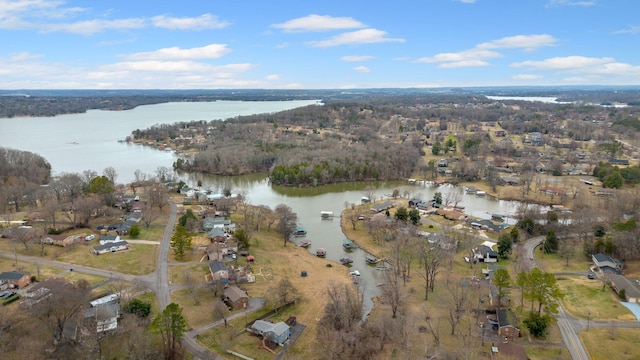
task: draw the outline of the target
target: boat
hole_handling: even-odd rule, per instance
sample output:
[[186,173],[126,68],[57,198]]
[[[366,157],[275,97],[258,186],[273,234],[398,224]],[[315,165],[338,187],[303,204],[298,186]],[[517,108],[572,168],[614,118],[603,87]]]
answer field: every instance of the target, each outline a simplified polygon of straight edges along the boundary
[[305,228],[303,227],[297,227],[294,231],[293,235],[296,236],[303,236],[307,234],[307,232]]
[[325,257],[326,255],[326,250],[323,248],[317,248],[316,251],[316,256],[321,257]]
[[353,263],[353,259],[349,256],[346,254],[342,254],[342,255],[340,258],[340,263],[344,265],[347,265]]
[[375,256],[371,254],[367,254],[366,257],[366,262],[369,264],[375,264],[379,261],[378,260]]
[[352,241],[348,239],[344,239],[343,242],[343,247],[348,250],[351,250],[357,248],[357,247]]
[[476,196],[480,197],[484,197],[486,194],[486,192],[484,191],[476,191]]
[[492,214],[491,218],[496,221],[503,222],[504,220],[504,216],[499,214]]
[[321,211],[321,218],[324,219],[332,219],[333,217],[334,216],[332,211]]
[[297,246],[305,248],[307,248],[311,245],[311,241],[309,240],[304,240],[300,242],[297,245]]

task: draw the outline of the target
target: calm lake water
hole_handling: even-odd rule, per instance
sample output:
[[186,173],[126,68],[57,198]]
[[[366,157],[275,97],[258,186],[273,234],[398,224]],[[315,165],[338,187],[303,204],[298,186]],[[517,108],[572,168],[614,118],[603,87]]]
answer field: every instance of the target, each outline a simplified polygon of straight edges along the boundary
[[171,168],[176,158],[173,153],[160,151],[150,147],[117,142],[130,135],[133,130],[147,128],[157,124],[196,120],[207,120],[226,119],[238,116],[282,111],[317,103],[314,99],[299,101],[258,101],[254,102],[236,101],[194,102],[179,102],[140,106],[134,109],[123,111],[114,111],[92,110],[82,114],[74,114],[51,117],[21,117],[0,119],[0,146],[34,152],[43,156],[51,163],[54,176],[67,171],[80,173],[85,170],[94,170],[100,174],[106,167],[115,167],[119,173],[116,181],[123,183],[131,182],[137,169],[152,175],[159,165]]
[[[171,103],[142,106],[128,111],[104,111],[96,110],[81,114],[41,118],[22,118],[0,119],[0,146],[35,152],[45,157],[52,165],[54,174],[65,172],[80,172],[90,169],[101,173],[104,168],[113,166],[119,174],[117,181],[123,183],[132,182],[136,168],[151,175],[159,165],[171,168],[175,154],[157,150],[155,148],[117,142],[138,128],[142,129],[160,123],[172,123],[182,121],[224,119],[237,116],[280,111],[317,103],[315,101],[249,102],[218,101],[209,103]],[[359,204],[367,188],[373,189],[376,198],[381,199],[396,189],[410,197],[420,197],[425,200],[431,199],[437,190],[444,195],[450,192],[461,192],[462,200],[459,205],[466,207],[466,213],[483,218],[490,218],[491,214],[497,213],[509,216],[516,212],[518,202],[496,200],[462,193],[462,188],[446,185],[437,187],[399,182],[352,183],[305,189],[272,187],[265,174],[234,177],[223,177],[189,173],[178,176],[193,187],[200,179],[205,187],[217,193],[228,187],[234,192],[247,191],[249,203],[256,205],[266,205],[272,208],[281,203],[287,204],[297,213],[300,223],[308,232],[306,237],[294,240],[310,239],[312,244],[309,250],[313,254],[318,247],[327,249],[327,260],[337,263],[344,251],[342,241],[345,237],[341,230],[339,216],[346,204]],[[377,285],[384,282],[384,274],[365,262],[366,253],[359,248],[348,254],[355,260],[351,268],[345,267],[345,273],[356,268],[361,274],[359,283],[364,295],[366,311],[370,310],[373,305],[371,298],[380,294]],[[332,220],[321,220],[320,211],[332,211],[336,217]],[[301,271],[313,272],[313,269],[297,269]]]

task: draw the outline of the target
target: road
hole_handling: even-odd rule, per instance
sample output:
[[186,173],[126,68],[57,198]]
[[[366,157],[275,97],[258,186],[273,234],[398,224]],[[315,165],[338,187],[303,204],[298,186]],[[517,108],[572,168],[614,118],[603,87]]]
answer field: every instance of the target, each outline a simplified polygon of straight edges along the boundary
[[[589,360],[590,358],[586,352],[577,334],[581,329],[578,319],[573,318],[566,314],[561,305],[558,309],[558,314],[556,314],[557,323],[563,338],[563,341],[569,352],[573,360]],[[544,240],[546,236],[539,236],[528,239],[523,245],[526,255],[524,261],[525,266],[529,271],[534,267],[539,267],[535,259],[535,250]],[[578,326],[574,327],[575,322]]]
[[[168,278],[168,267],[177,264],[168,262],[168,257],[171,239],[177,218],[177,206],[170,201],[170,214],[162,238],[160,242],[139,241],[139,243],[151,243],[159,245],[157,267],[154,272],[144,275],[134,275],[67,263],[35,257],[16,254],[9,252],[0,252],[1,258],[51,267],[108,278],[120,279],[131,282],[135,282],[143,285],[153,292],[157,298],[160,309],[164,309],[171,301],[170,292],[180,286],[170,286]],[[190,331],[183,338],[182,344],[196,359],[209,360],[225,360],[200,344],[194,339],[198,334],[221,324],[221,320]],[[262,308],[265,303],[263,298],[251,299],[247,309],[228,318],[228,320],[244,315]]]

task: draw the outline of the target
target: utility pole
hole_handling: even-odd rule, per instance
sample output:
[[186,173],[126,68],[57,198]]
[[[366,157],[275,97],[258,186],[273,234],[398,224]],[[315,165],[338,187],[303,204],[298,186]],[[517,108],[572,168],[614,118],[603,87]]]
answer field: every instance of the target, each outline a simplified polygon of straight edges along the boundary
[[587,309],[588,314],[588,318],[587,329],[586,328],[587,332],[589,330],[590,322],[590,310]]

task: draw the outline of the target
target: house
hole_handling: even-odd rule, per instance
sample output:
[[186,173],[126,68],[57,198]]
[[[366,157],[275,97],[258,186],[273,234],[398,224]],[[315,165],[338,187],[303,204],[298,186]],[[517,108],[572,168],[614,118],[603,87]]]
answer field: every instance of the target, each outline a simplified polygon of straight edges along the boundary
[[502,338],[509,338],[520,337],[520,329],[512,325],[515,321],[514,315],[506,309],[501,309],[496,312],[498,323],[498,335]]
[[213,228],[209,233],[209,237],[211,242],[215,242],[222,243],[226,241],[227,239],[227,235],[222,228]]
[[613,274],[608,277],[611,286],[618,294],[622,296],[621,291],[624,290],[623,294],[625,302],[636,303],[640,303],[640,279],[635,279],[616,274]]
[[414,198],[410,200],[409,199],[408,205],[409,207],[414,208],[418,206],[418,204],[424,203],[423,202],[423,200],[419,198]]
[[120,242],[121,240],[119,235],[102,235],[99,241],[100,245],[106,245],[112,243]]
[[611,164],[614,165],[621,165],[625,166],[629,165],[629,161],[626,159],[621,159],[611,158],[607,161]]
[[473,249],[472,248],[474,262],[479,261],[487,263],[492,263],[498,261],[498,253],[490,247],[486,245],[479,245]]
[[104,245],[95,246],[92,251],[95,255],[98,255],[110,252],[114,252],[128,249],[128,242],[126,241],[119,241],[117,242],[113,242],[107,243]]
[[220,280],[224,279],[225,282],[229,277],[229,269],[223,262],[215,260],[209,263],[209,267],[211,275],[214,281],[215,280]]
[[73,244],[80,237],[75,235],[70,236],[62,235],[57,235],[47,234],[42,237],[41,241],[45,244],[53,245],[58,246],[65,247]]
[[247,307],[249,299],[247,293],[235,285],[231,285],[224,289],[224,302],[231,306],[234,309],[243,309]]
[[395,205],[394,202],[389,201],[382,203],[373,205],[370,210],[372,214],[373,213],[378,213],[382,212],[391,208]]
[[217,260],[222,261],[223,257],[236,253],[238,250],[238,246],[236,242],[229,242],[221,243],[217,242],[213,242],[206,246],[206,252],[209,260]]
[[473,219],[469,221],[472,228],[490,231],[497,233],[501,231],[507,226],[509,225],[505,224],[499,225],[493,223],[491,220],[483,219],[481,220]]
[[622,272],[623,263],[621,261],[614,259],[609,256],[605,254],[600,253],[598,254],[593,254],[592,257],[593,262],[598,271],[603,272],[611,272],[620,275]]
[[256,320],[251,326],[248,330],[255,334],[260,335],[282,346],[286,342],[290,335],[290,327],[286,323],[282,322],[276,323],[272,323],[262,320]]
[[117,329],[118,321],[120,310],[120,304],[116,299],[108,302],[95,305],[86,309],[84,313],[85,322],[86,326],[93,328],[94,326],[96,332],[99,333],[106,331]]
[[0,275],[0,283],[8,284],[10,288],[11,287],[24,288],[30,284],[30,274],[16,271],[11,271],[7,272],[2,272]]
[[203,220],[203,229],[208,232],[215,228],[219,228],[225,231],[230,232],[234,232],[236,228],[235,224],[231,220],[223,218],[217,217],[208,217]]

